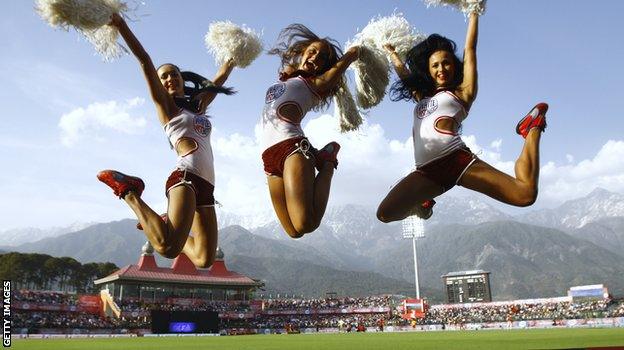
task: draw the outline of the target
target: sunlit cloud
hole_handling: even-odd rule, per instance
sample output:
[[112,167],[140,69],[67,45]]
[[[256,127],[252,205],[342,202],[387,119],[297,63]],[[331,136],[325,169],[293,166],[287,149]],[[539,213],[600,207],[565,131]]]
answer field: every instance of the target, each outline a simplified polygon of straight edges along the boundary
[[139,133],[146,127],[146,119],[135,115],[136,109],[144,104],[145,100],[139,97],[122,102],[115,101],[99,102],[93,103],[84,108],[80,107],[62,115],[58,124],[61,131],[61,140],[63,145],[70,147],[74,145],[82,139],[99,139],[101,130],[113,130],[117,132],[131,135]]

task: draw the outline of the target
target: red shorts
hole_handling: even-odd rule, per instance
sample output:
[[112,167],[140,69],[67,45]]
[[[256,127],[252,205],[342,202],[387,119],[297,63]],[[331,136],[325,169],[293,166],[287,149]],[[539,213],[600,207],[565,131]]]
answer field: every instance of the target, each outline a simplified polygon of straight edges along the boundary
[[214,186],[201,177],[185,170],[176,169],[171,174],[167,180],[166,185],[166,195],[168,198],[168,193],[171,188],[183,185],[189,186],[194,190],[196,198],[196,207],[209,207],[215,205],[214,190]]
[[307,157],[312,157],[314,160],[314,155],[316,151],[310,144],[306,137],[300,136],[302,137],[296,137],[284,140],[266,149],[262,154],[262,158],[264,166],[264,170],[267,175],[272,175],[282,177],[283,175],[285,161],[287,157],[299,151]]
[[470,150],[468,147],[458,149],[443,157],[421,166],[417,167],[416,171],[431,180],[443,187],[444,191],[448,191],[457,184],[464,173],[468,168],[477,158]]

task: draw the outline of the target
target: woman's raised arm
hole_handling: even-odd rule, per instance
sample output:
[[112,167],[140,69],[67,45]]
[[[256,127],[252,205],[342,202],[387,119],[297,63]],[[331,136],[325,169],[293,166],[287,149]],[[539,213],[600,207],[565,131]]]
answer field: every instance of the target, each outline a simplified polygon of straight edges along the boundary
[[478,22],[479,16],[475,13],[469,14],[468,26],[464,51],[463,80],[456,93],[469,107],[475,99],[477,94],[478,87],[476,50],[478,34]]
[[136,37],[132,32],[125,21],[120,15],[116,13],[112,15],[110,24],[118,29],[120,34],[132,52],[139,61],[145,77],[151,97],[157,108],[159,119],[163,124],[169,121],[170,116],[177,110],[172,97],[167,93],[162,84],[152,61],[150,57]]
[[316,91],[320,93],[323,93],[330,90],[336,86],[351,63],[358,59],[360,50],[359,46],[353,46],[327,71],[313,80],[313,84]]
[[[232,58],[223,63],[216,75],[213,81],[213,84],[218,87],[221,87],[227,80],[236,65],[236,64]],[[199,94],[196,98],[200,99],[200,109],[204,114],[209,104],[213,101],[217,94],[217,92],[204,92]]]

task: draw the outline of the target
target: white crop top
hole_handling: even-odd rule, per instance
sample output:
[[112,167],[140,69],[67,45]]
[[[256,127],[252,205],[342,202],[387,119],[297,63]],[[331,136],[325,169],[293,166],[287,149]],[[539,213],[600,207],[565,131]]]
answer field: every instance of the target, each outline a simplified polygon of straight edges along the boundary
[[197,145],[196,149],[184,155],[178,155],[176,166],[177,169],[186,170],[201,177],[214,186],[215,182],[214,160],[210,140],[212,126],[208,116],[201,114],[197,114],[182,108],[179,114],[164,125],[164,130],[167,135],[172,148],[176,149],[177,144],[183,138],[193,139]]
[[461,100],[450,91],[440,91],[433,96],[425,98],[419,101],[414,110],[413,137],[415,165],[420,166],[442,157],[460,148],[466,147],[460,136],[459,132],[454,133],[446,130],[441,129],[436,126],[439,120],[446,118],[453,119],[457,124],[458,129],[462,122],[467,116],[467,112]]
[[266,94],[264,107],[261,119],[262,131],[262,139],[264,150],[284,140],[295,137],[304,136],[300,123],[304,116],[308,112],[319,103],[320,97],[313,89],[305,78],[299,76],[288,79],[284,82],[277,82],[268,89]]

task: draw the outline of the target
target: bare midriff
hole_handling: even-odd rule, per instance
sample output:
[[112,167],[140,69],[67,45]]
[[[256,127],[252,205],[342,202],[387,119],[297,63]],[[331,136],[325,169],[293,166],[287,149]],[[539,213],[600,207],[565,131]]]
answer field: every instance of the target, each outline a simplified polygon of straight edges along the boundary
[[279,106],[277,113],[280,117],[289,121],[290,122],[298,124],[301,120],[303,116],[303,113],[300,107],[296,103],[292,102],[287,102]]
[[456,121],[456,120],[450,117],[442,117],[436,121],[435,127],[440,130],[445,131],[451,133],[457,133],[459,126],[459,125]]
[[185,156],[191,153],[197,149],[198,145],[196,141],[193,138],[180,138],[176,145],[176,151],[179,156]]

